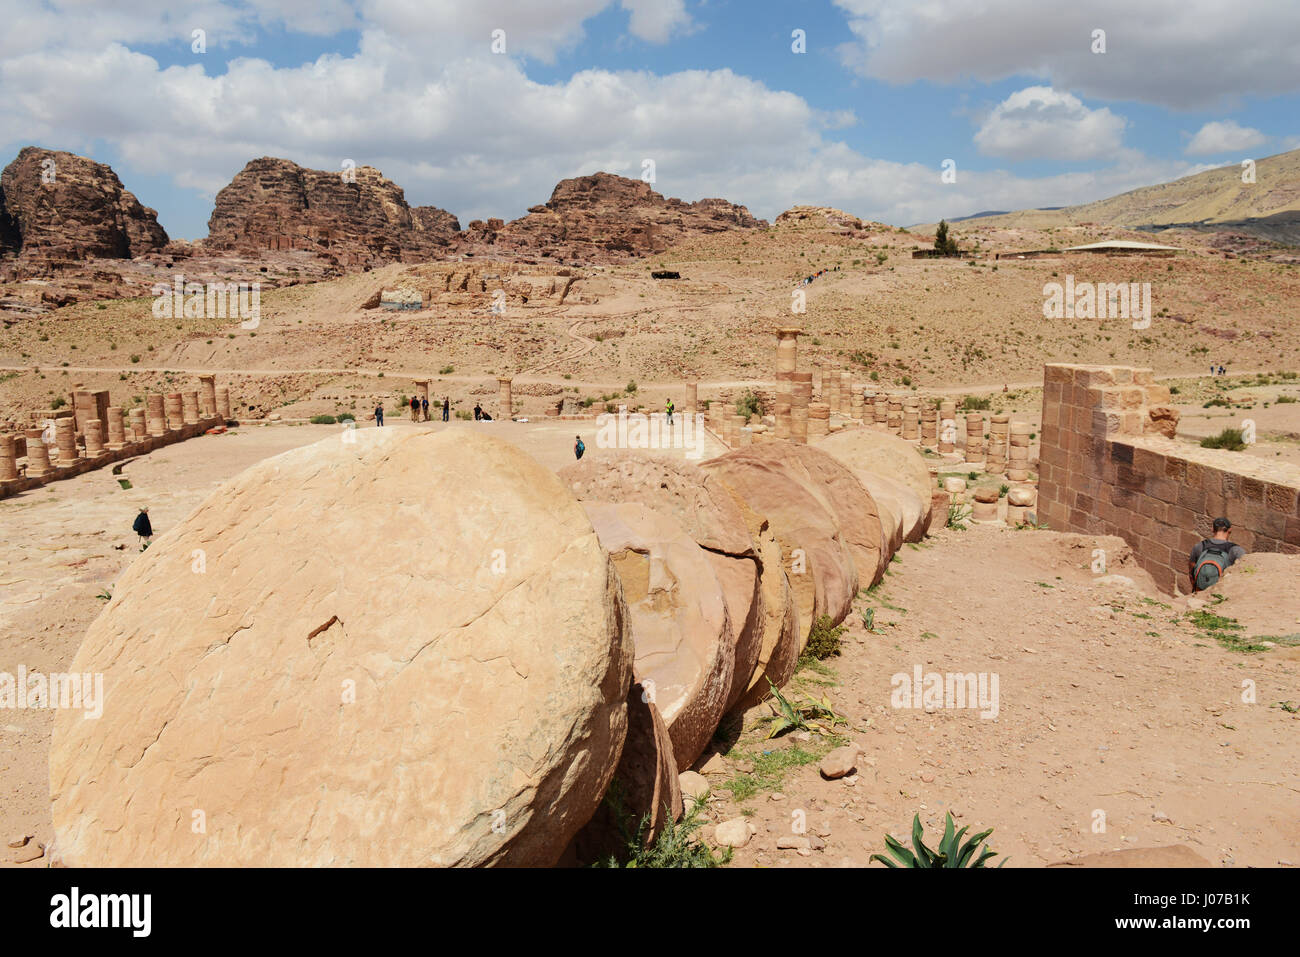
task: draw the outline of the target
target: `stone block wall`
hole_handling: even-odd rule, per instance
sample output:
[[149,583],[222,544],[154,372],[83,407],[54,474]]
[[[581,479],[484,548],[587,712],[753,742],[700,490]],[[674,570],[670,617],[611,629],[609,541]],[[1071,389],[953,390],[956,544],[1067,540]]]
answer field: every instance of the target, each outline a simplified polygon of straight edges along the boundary
[[1188,591],[1187,555],[1198,540],[1210,537],[1213,518],[1225,514],[1233,523],[1232,539],[1249,551],[1270,551],[1300,554],[1300,467],[1265,461],[1245,453],[1203,448],[1174,440],[1178,413],[1169,406],[1169,389],[1155,384],[1151,370],[1126,367],[1050,364],[1045,367],[1039,482],[1039,519],[1054,529],[1091,534],[1116,534],[1125,540],[1162,589],[1172,593]]

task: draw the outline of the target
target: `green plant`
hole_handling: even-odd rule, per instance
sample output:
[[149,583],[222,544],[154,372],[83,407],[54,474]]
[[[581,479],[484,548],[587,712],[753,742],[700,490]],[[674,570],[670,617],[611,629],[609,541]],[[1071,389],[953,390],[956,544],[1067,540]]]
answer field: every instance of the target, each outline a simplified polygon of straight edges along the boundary
[[972,509],[968,506],[959,502],[952,502],[948,508],[948,526],[959,531],[964,531],[967,527],[965,523],[966,519],[970,516]]
[[747,390],[735,400],[736,413],[744,417],[747,422],[753,417],[761,417],[763,413],[763,407],[760,397],[751,390]]
[[[992,828],[974,835],[962,844],[962,838],[968,829],[968,825],[954,833],[954,822],[950,813],[945,814],[945,830],[937,852],[928,848],[923,842],[923,830],[918,814],[914,816],[912,835],[913,853],[895,838],[887,834],[885,840],[887,850],[899,863],[895,863],[883,855],[873,853],[870,860],[877,860],[889,867],[922,868],[984,868],[986,861],[998,855],[986,846],[980,849],[980,844],[993,832]],[[1005,865],[1005,857],[998,867]]]
[[1246,629],[1235,619],[1221,616],[1205,609],[1190,612],[1190,620],[1203,638],[1213,639],[1226,649],[1243,653],[1259,653],[1267,650],[1262,644],[1248,639],[1243,633]]
[[98,599],[105,601],[110,601],[112,597],[111,591],[106,589],[95,596]]
[[841,626],[836,626],[830,616],[822,615],[815,619],[802,655],[821,660],[840,655],[840,639],[845,629]]
[[454,368],[452,365],[448,365],[440,368],[439,373],[441,375],[446,375],[450,374],[454,372]]
[[806,697],[796,704],[787,699],[769,678],[769,685],[774,699],[767,702],[773,714],[764,718],[772,724],[766,739],[770,739],[792,730],[809,731],[824,735],[833,735],[835,725],[843,720],[833,711],[827,697],[817,700]]
[[612,785],[605,799],[613,815],[616,828],[623,845],[620,853],[612,854],[592,865],[597,868],[713,868],[731,862],[732,850],[726,847],[718,856],[699,840],[697,833],[704,823],[700,818],[700,806],[694,803],[680,821],[674,821],[669,813],[663,827],[653,841],[646,840],[651,817],[648,813],[642,817],[635,828],[631,828],[631,817],[623,802],[621,788]]
[[1243,440],[1243,434],[1241,429],[1233,428],[1225,428],[1218,435],[1207,437],[1201,440],[1200,446],[1206,448],[1224,449],[1234,451],[1240,451],[1246,449],[1246,444]]
[[329,425],[336,424],[337,420],[335,416],[326,414],[320,414],[309,417],[312,424],[325,424]]
[[988,396],[982,397],[967,396],[963,398],[960,408],[964,411],[985,411],[990,409],[991,400]]
[[626,384],[624,391],[628,394],[635,394],[638,388],[637,384],[633,379]]
[[874,624],[875,610],[871,606],[862,610],[861,615],[863,625],[865,630],[869,633],[875,633]]
[[999,498],[1004,497],[1009,493],[1010,486],[1004,483],[999,486]]

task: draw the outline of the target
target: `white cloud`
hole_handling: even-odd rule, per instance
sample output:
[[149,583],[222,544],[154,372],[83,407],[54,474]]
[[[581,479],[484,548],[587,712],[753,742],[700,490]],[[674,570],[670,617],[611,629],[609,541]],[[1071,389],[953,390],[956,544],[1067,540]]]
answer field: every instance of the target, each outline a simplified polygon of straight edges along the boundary
[[[1300,90],[1300,5],[1293,0],[1106,0],[1072,3],[1017,0],[833,0],[845,12],[856,40],[840,49],[844,64],[864,75],[902,84],[922,80],[952,84],[969,78],[989,82],[1019,76],[1044,77],[1054,88],[1071,90],[1088,97],[1157,103],[1178,108],[1202,106],[1251,94],[1278,94]],[[1105,29],[1107,53],[1092,53],[1093,30]]]
[[988,113],[973,139],[982,154],[1019,159],[1042,159],[1082,160],[1111,155],[1121,146],[1126,121],[1106,108],[1090,109],[1072,94],[1034,85],[1013,93]]
[[685,0],[621,0],[621,6],[630,13],[629,30],[634,36],[652,43],[665,43],[673,33],[688,30],[692,24],[692,20],[685,6]]
[[1232,120],[1207,122],[1191,139],[1185,151],[1188,155],[1209,155],[1241,150],[1252,149],[1267,142],[1269,138],[1256,129],[1243,127]]

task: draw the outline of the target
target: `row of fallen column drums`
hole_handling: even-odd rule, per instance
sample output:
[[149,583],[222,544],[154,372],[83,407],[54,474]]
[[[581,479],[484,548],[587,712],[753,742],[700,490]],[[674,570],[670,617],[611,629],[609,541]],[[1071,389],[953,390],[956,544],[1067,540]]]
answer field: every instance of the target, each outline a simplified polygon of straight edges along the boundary
[[[147,394],[145,407],[126,410],[113,406],[107,407],[107,420],[91,419],[84,423],[85,458],[96,458],[104,452],[122,449],[129,443],[142,441],[152,436],[158,437],[219,416],[223,421],[230,419],[230,398],[228,388],[208,389],[166,394]],[[69,415],[52,420],[54,428],[54,449],[47,447],[44,429],[39,426],[24,431],[27,477],[39,477],[55,468],[75,464],[81,457],[78,446],[75,418]],[[17,479],[18,437],[13,434],[0,435],[0,481]]]

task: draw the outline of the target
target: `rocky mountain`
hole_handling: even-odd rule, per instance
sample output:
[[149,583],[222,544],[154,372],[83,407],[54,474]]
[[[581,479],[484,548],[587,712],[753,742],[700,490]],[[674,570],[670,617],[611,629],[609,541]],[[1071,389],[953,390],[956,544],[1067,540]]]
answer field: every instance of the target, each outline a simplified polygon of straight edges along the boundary
[[529,208],[527,215],[507,223],[499,219],[470,222],[459,247],[474,255],[552,258],[575,262],[611,262],[659,253],[687,235],[766,226],[766,222],[754,218],[745,207],[712,197],[692,203],[662,196],[641,180],[601,172],[559,182],[547,203]]
[[131,259],[162,248],[169,240],[153,209],[143,206],[108,166],[71,153],[28,146],[0,173],[0,254],[11,255],[35,269],[39,263],[61,264],[92,259]]
[[344,269],[444,258],[461,230],[454,215],[434,207],[409,207],[402,189],[373,167],[363,166],[346,172],[311,170],[285,159],[264,157],[249,162],[217,196],[209,224],[208,248],[255,256],[261,250],[304,250],[315,253]]

